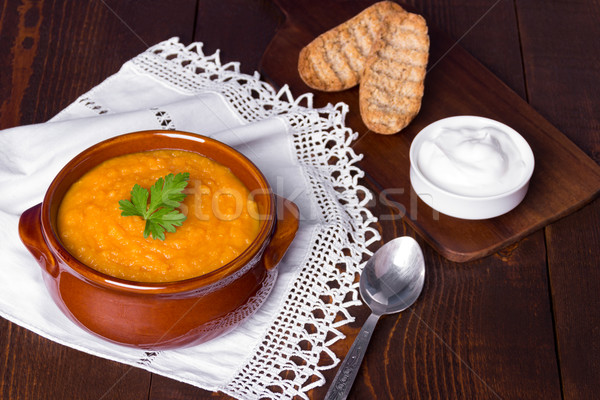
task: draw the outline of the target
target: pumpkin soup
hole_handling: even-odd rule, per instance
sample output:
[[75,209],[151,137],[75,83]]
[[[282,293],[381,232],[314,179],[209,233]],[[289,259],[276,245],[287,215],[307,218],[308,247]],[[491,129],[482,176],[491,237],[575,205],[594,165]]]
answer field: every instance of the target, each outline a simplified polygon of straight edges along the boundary
[[[205,274],[226,264],[242,253],[258,235],[259,225],[257,206],[248,190],[229,169],[210,159],[195,153],[181,150],[155,150],[121,156],[108,160],[91,170],[71,186],[61,203],[57,220],[59,237],[67,250],[83,263],[103,273],[128,280],[144,282],[165,282],[182,280]],[[152,236],[144,237],[145,221],[141,216],[122,216],[118,201],[129,198],[134,184],[149,189],[162,176],[189,172],[189,182],[184,192],[186,196],[178,210],[188,217],[174,232],[165,232],[165,240],[155,240]]]

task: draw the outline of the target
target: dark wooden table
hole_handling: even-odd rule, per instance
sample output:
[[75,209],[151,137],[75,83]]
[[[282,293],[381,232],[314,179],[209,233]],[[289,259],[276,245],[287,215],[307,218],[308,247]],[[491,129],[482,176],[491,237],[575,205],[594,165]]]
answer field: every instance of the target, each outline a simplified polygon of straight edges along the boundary
[[[584,208],[483,259],[466,263],[451,263],[422,241],[428,270],[424,294],[410,312],[381,319],[350,397],[356,399],[420,398],[513,399],[597,399],[600,386],[600,201],[596,200]],[[206,54],[221,48],[222,61],[241,61],[243,73],[260,69],[261,55],[285,17],[271,0],[173,0],[167,1],[101,0],[4,0],[0,5],[0,129],[47,120],[149,46],[173,36],[179,36],[182,42],[203,41]],[[600,11],[597,1],[577,2],[528,0],[427,0],[406,2],[471,53],[593,159],[600,163]],[[148,372],[86,354],[52,342],[3,319],[0,323],[0,398],[13,399],[143,399],[228,398],[221,393],[211,393]],[[404,222],[382,221],[379,226],[385,240],[404,234],[417,236]],[[369,314],[366,308],[355,307],[356,322],[345,329],[351,337]],[[376,192],[387,184],[367,180],[364,184]],[[322,398],[326,385],[309,393],[311,398]],[[373,207],[374,214],[394,212],[380,204]],[[334,349],[343,355],[351,343],[343,341]],[[335,7],[344,7],[344,1],[333,2]],[[334,370],[327,373],[330,382]]]

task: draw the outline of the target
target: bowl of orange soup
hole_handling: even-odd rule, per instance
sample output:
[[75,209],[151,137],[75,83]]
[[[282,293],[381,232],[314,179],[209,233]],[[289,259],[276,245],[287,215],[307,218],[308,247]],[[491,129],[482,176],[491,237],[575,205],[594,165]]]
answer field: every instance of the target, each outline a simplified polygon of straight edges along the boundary
[[121,135],[94,145],[71,160],[58,174],[50,185],[42,202],[22,214],[19,225],[21,239],[40,265],[45,284],[57,305],[74,322],[85,329],[112,342],[145,349],[169,349],[199,344],[230,331],[254,313],[269,295],[277,275],[277,266],[293,239],[298,227],[298,209],[293,203],[274,194],[262,173],[251,161],[230,147],[213,139],[190,133],[174,131],[146,131]]

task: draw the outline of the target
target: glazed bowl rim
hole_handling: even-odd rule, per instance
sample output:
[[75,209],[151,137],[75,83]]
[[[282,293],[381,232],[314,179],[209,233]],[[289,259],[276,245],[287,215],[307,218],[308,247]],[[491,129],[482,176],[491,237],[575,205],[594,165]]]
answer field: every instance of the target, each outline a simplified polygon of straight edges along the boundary
[[[57,173],[47,190],[41,205],[41,228],[43,236],[54,255],[60,257],[71,270],[88,281],[100,286],[111,289],[138,293],[159,294],[177,293],[205,288],[234,274],[245,266],[267,245],[275,226],[275,196],[267,180],[255,164],[245,156],[230,146],[214,139],[201,135],[189,132],[172,130],[146,130],[121,134],[99,142],[83,150],[74,157]],[[90,155],[125,140],[135,141],[150,136],[157,136],[184,140],[193,143],[208,143],[232,153],[240,160],[243,167],[249,169],[259,182],[261,189],[265,190],[267,202],[266,207],[268,215],[260,220],[260,229],[258,234],[251,244],[238,256],[228,263],[214,270],[199,276],[177,281],[163,282],[148,282],[127,280],[109,275],[96,270],[81,262],[64,247],[60,240],[55,226],[51,223],[52,202],[57,200],[53,197],[56,190],[64,179],[77,166],[85,163]],[[167,149],[195,151],[185,147],[175,145],[171,147],[157,144],[156,148],[126,152],[121,155],[144,151]],[[102,161],[89,167],[84,173],[99,165]],[[106,159],[117,157],[117,155]],[[209,157],[196,151],[199,154]]]

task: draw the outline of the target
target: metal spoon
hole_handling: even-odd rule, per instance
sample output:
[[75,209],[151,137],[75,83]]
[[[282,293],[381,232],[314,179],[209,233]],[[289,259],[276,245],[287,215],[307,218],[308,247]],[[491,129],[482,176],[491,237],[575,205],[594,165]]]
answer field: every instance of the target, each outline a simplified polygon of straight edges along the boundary
[[416,241],[412,237],[404,236],[390,241],[380,248],[366,264],[360,278],[360,293],[363,300],[370,308],[372,312],[359,333],[339,369],[327,393],[325,400],[337,400],[346,399],[349,393],[360,366],[373,331],[380,316],[386,314],[401,312],[413,304],[419,296],[424,285],[425,265],[421,249]]

